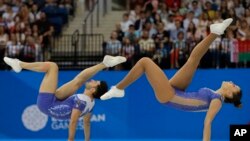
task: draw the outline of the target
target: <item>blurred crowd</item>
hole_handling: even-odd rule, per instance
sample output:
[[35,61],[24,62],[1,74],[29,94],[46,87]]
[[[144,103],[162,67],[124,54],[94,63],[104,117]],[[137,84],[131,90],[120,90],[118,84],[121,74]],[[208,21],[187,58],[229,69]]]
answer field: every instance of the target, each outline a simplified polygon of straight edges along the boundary
[[[233,18],[234,20],[223,36],[216,39],[212,44],[200,64],[199,68],[223,68],[249,66],[250,58],[248,46],[250,45],[250,1],[246,0],[129,0],[130,9],[121,16],[121,21],[117,23],[110,35],[110,39],[103,44],[104,53],[111,55],[121,55],[126,57],[128,61],[114,69],[129,69],[142,57],[151,57],[162,69],[175,68],[180,68],[186,61],[190,53],[195,46],[210,33],[209,28],[210,24],[220,22],[227,18]],[[63,26],[67,26],[69,16],[73,16],[75,11],[74,0],[0,0],[0,68],[3,63],[1,57],[8,56],[30,62],[40,60],[48,60],[48,54],[51,48],[50,43],[52,38],[61,35]],[[93,4],[94,0],[86,0],[87,6]],[[246,55],[240,55],[245,50]],[[245,46],[243,51],[242,46]]]
[[[239,42],[245,44],[250,45],[248,41],[250,40],[250,1],[246,0],[130,0],[130,10],[121,15],[121,21],[119,22],[111,33],[110,38],[103,46],[106,54],[115,55],[122,55],[127,57],[128,61],[116,69],[130,69],[139,58],[146,56],[152,58],[161,68],[179,68],[184,64],[193,48],[210,33],[209,28],[210,24],[220,22],[227,18],[233,18],[234,20],[224,35],[216,39],[210,47],[208,52],[204,57],[200,65],[201,68],[218,68],[239,67],[240,62],[239,58]],[[248,59],[244,63],[248,63]]]
[[30,61],[43,60],[44,55],[50,48],[50,42],[51,38],[60,35],[63,27],[67,25],[68,21],[68,17],[74,15],[74,0],[0,0],[0,58],[3,58],[3,56],[7,56],[21,59],[22,60],[32,62]]

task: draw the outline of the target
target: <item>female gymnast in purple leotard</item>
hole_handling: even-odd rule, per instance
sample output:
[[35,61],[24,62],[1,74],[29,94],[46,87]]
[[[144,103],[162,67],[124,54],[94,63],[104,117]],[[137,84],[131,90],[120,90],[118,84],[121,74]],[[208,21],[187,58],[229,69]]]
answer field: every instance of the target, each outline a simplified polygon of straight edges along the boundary
[[232,82],[223,82],[220,88],[215,91],[208,88],[202,88],[196,92],[186,92],[185,90],[189,85],[201,59],[207,51],[210,45],[218,36],[224,34],[225,29],[231,24],[232,20],[231,18],[223,21],[222,23],[212,24],[210,28],[211,33],[195,47],[191,53],[189,58],[182,68],[169,80],[164,73],[151,59],[147,58],[143,58],[137,62],[135,66],[131,70],[124,79],[114,86],[106,93],[101,97],[102,100],[106,100],[115,97],[124,97],[124,89],[136,80],[143,74],[145,73],[153,89],[157,99],[162,104],[175,108],[187,111],[207,111],[204,123],[203,136],[203,141],[209,141],[211,137],[211,124],[214,118],[222,106],[222,102],[231,103],[237,107],[241,107],[241,101],[242,93],[240,87],[236,85]]

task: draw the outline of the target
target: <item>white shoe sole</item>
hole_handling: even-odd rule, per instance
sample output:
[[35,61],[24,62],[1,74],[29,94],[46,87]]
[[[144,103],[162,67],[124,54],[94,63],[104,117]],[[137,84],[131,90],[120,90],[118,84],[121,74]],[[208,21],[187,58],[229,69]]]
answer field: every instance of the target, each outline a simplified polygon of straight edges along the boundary
[[232,23],[233,19],[231,18],[225,20],[221,23],[212,24],[211,23],[210,28],[211,33],[218,34],[216,35],[220,35],[224,34],[224,32],[228,26]]
[[122,56],[115,56],[115,57],[108,55],[106,55],[103,60],[104,65],[107,67],[111,67],[115,66],[124,62],[126,62],[126,58]]
[[6,64],[8,65],[17,73],[21,72],[22,68],[19,66],[18,62],[14,62],[19,60],[15,59],[17,60],[11,58],[5,57],[3,59]]

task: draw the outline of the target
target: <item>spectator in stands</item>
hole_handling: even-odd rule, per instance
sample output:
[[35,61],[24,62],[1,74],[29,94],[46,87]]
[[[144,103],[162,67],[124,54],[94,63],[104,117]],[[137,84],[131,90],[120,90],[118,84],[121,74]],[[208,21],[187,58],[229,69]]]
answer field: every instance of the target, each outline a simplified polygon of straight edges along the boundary
[[199,22],[197,28],[197,32],[201,33],[201,37],[202,39],[206,37],[208,34],[208,27],[211,23],[211,22],[208,18],[208,14],[206,13],[202,13],[202,15],[200,17]]
[[140,11],[140,14],[139,19],[136,20],[134,26],[135,24],[135,30],[138,30],[136,31],[141,32],[144,24],[146,21],[146,12],[142,11]]
[[12,22],[10,21],[14,20],[14,18],[16,15],[15,11],[14,13],[10,4],[7,4],[6,7],[6,9],[2,16],[4,21],[8,22]]
[[212,68],[219,68],[221,62],[220,61],[219,54],[220,56],[219,52],[220,54],[221,40],[222,42],[221,37],[217,37],[219,38],[216,38],[212,44],[211,44],[209,48],[208,53],[209,57],[208,55],[209,60],[212,60],[210,64],[207,64],[207,67]]
[[4,31],[4,28],[1,24],[0,29],[0,60],[1,58],[0,64],[0,68],[3,68],[3,60],[2,62],[4,55],[5,57],[5,54],[6,44],[8,40],[8,36],[7,35]]
[[170,38],[172,41],[177,40],[177,35],[179,32],[183,32],[184,34],[184,38],[186,36],[185,33],[186,35],[184,28],[182,26],[182,22],[179,20],[175,20],[175,29],[170,31]]
[[183,26],[186,31],[188,27],[190,22],[193,22],[197,28],[199,21],[200,20],[195,17],[194,16],[194,12],[193,11],[189,11],[187,14],[187,15],[183,22]]
[[0,0],[0,15],[2,15],[5,11],[7,6],[6,5],[4,2],[4,0]]
[[16,36],[13,32],[12,34],[11,32],[10,39],[7,43],[6,48],[6,56],[13,58],[19,58],[20,56],[20,52],[23,48],[23,44],[22,46],[21,42],[18,41]]
[[4,66],[3,59],[5,55],[5,47],[4,49],[1,45],[0,48],[0,69],[4,69]]
[[186,61],[188,57],[187,55],[188,49],[187,44],[186,46],[186,41],[184,37],[184,33],[185,32],[181,31],[177,33],[177,38],[173,43],[173,47],[171,51],[171,68],[178,68],[182,66],[183,66]]
[[218,10],[217,12],[216,10],[214,18],[212,22],[215,23],[219,23],[223,21],[222,17],[221,19],[221,14]]
[[155,15],[150,11],[145,11],[146,15],[145,13],[146,17],[146,22],[148,22],[153,23],[154,21],[153,15]]
[[33,37],[29,36],[26,39],[26,41],[21,53],[21,57],[23,61],[24,60],[27,62],[33,62],[35,61],[38,54],[37,55],[39,48],[40,47],[36,45],[38,44],[35,44]]
[[9,33],[14,33],[16,37],[18,42],[21,42],[21,44],[24,44],[25,40],[25,35],[24,30],[25,29],[21,28],[21,23],[20,22],[16,22],[15,26],[13,31]]
[[208,13],[208,15],[209,19],[213,19],[215,15],[215,11],[217,10],[213,9],[212,4],[212,2],[208,0],[207,2],[206,0],[204,7],[204,11],[202,12]]
[[234,8],[234,0],[227,0],[227,5],[228,9]]
[[121,56],[122,56],[126,57],[127,61],[122,64],[123,68],[123,69],[128,70],[130,70],[132,67],[134,63],[134,60],[135,48],[133,43],[132,45],[128,37],[124,37],[123,46],[122,45]]
[[167,21],[168,18],[171,13],[172,15],[172,11],[170,11],[169,7],[167,7],[166,3],[163,2],[163,4],[162,2],[159,8],[157,13],[161,15],[160,16],[163,21]]
[[140,11],[141,13],[142,7],[140,5],[136,5],[134,10],[130,10],[129,16],[129,20],[133,22],[134,24],[140,17],[140,13],[141,15]]
[[154,25],[158,25],[156,24],[161,23],[163,22],[161,18],[160,14],[156,13],[153,15],[153,19],[154,23],[153,21]]
[[187,14],[189,10],[190,11],[188,7],[188,3],[183,1],[182,0],[181,5],[178,11],[179,11],[180,15],[182,15],[184,18]]
[[220,58],[221,61],[220,68],[229,67],[236,67],[235,62],[238,62],[238,42],[236,38],[234,38],[234,36],[233,31],[229,29],[226,33],[226,37],[222,39],[221,45]]
[[46,16],[47,15],[43,12],[41,12],[40,17],[41,18],[34,23],[39,27],[39,31],[38,31],[41,36],[42,36],[42,40],[43,52],[45,52],[49,51],[50,47],[51,38],[53,37],[54,32],[54,28],[47,19]]
[[226,19],[228,14],[228,12],[227,1],[223,0],[222,2],[221,0],[221,6],[220,4],[219,12],[221,13],[221,17],[222,19]]
[[187,54],[190,54],[193,49],[196,45],[196,44],[202,40],[201,36],[201,32],[200,34],[197,29],[193,23],[194,22],[190,22],[189,26],[186,32],[186,42],[188,49]]
[[152,58],[153,55],[155,50],[155,44],[153,39],[149,37],[149,33],[148,30],[143,30],[142,35],[140,41],[139,39],[140,53],[141,57],[148,57]]
[[186,31],[186,37],[187,41],[192,42],[199,42],[201,39],[201,33],[197,31],[197,29],[194,23],[192,22],[190,22]]
[[222,43],[222,47],[225,46],[227,46],[229,48],[230,56],[230,67],[237,67],[237,65],[239,62],[239,50],[238,41],[234,36],[233,30],[229,30],[227,31],[227,35],[226,37],[228,38],[224,38],[224,41]]
[[152,58],[153,61],[157,63],[156,64],[162,68],[162,69],[166,69],[170,68],[170,59],[169,55],[170,56],[169,54],[170,50],[169,52],[170,47],[168,43],[166,43],[160,42],[158,45],[158,46]]
[[20,11],[20,7],[23,5],[23,2],[19,0],[12,0],[11,5],[13,12],[18,13]]
[[143,7],[144,11],[148,12],[149,10],[152,14],[157,12],[158,8],[158,2],[159,4],[158,0],[147,0],[147,1],[144,5],[144,9]]
[[193,0],[190,7],[188,8],[192,9],[190,10],[194,12],[194,17],[199,18],[202,13],[202,11],[201,4],[200,6],[197,0]]
[[231,25],[230,24],[230,28],[234,29],[232,30],[237,30],[237,25],[238,27],[237,23],[240,21],[238,21],[239,19],[236,15],[235,10],[236,9],[233,8],[229,9],[228,13],[228,17],[234,18],[233,19],[233,21]]
[[165,0],[166,5],[173,11],[179,10],[178,9],[181,5],[181,0]]
[[174,20],[177,21],[177,20],[183,22],[184,18],[183,14],[182,16],[179,10],[178,10],[174,12]]
[[128,26],[130,27],[129,28],[127,32],[125,32],[125,38],[126,36],[129,40],[131,44],[135,44],[138,40],[140,36],[140,33],[137,31],[135,31],[135,28],[133,24],[132,24]]
[[121,24],[121,28],[123,32],[127,32],[129,28],[129,24],[130,25],[134,23],[130,20],[129,19],[129,14],[128,13],[124,13],[123,15],[123,19],[120,24]]
[[215,11],[218,11],[220,3],[221,3],[221,0],[207,0],[210,1],[212,5],[212,9]]
[[5,48],[8,41],[8,34],[6,34],[4,30],[5,30],[3,26],[0,26],[0,48]]
[[24,0],[24,4],[28,6],[30,8],[35,4],[34,0]]
[[146,3],[144,2],[148,0],[127,0],[127,3],[129,7],[129,9],[135,9],[136,4],[137,5],[140,5],[142,8],[144,5]]
[[3,18],[4,26],[8,29],[5,31],[12,30],[15,24],[14,21],[14,19],[16,15],[15,11],[14,13],[10,5],[9,4],[6,8],[6,10],[3,14],[2,16]]
[[[155,28],[154,24],[149,21],[146,21],[143,26],[143,32],[144,30],[148,31],[149,37],[150,38],[152,38],[154,34],[158,33],[157,32]],[[141,33],[140,35],[142,35]]]
[[12,32],[14,29],[15,23],[16,25],[15,20],[18,19],[18,15],[17,14],[14,18],[14,20],[9,20],[9,19],[4,21],[4,25],[6,29],[7,34],[8,32]]
[[242,4],[242,2],[241,4],[239,0],[234,0],[234,7],[236,16],[241,19],[242,18],[243,18],[245,14],[245,10]]
[[32,34],[31,35],[34,39],[35,43],[40,44],[38,45],[42,45],[43,38],[42,35],[39,34],[39,27],[35,24],[33,24],[32,27]]
[[245,18],[248,24],[249,26],[250,24],[250,9],[245,9]]
[[30,26],[31,25],[27,25],[25,28],[25,32],[24,33],[26,37],[31,36],[32,36],[32,30]]
[[156,34],[153,35],[153,38],[155,42],[156,46],[157,49],[160,45],[160,44],[164,43],[162,44],[167,44],[169,42],[170,38],[169,32],[165,30],[164,29],[164,24],[163,22],[159,22],[157,25],[157,30]]
[[38,5],[37,4],[33,4],[29,14],[29,21],[31,24],[34,23],[41,18],[40,16],[41,12],[38,8]]
[[167,31],[171,31],[175,29],[175,26],[174,15],[170,14],[165,24],[164,30],[165,29]]
[[121,29],[121,24],[119,23],[116,24],[116,29],[115,30],[117,33],[117,38],[121,43],[123,41],[124,33]]
[[239,27],[238,27],[236,35],[237,39],[244,40],[249,40],[250,38],[250,27],[245,19],[241,19],[243,20],[240,20]]
[[107,42],[106,47],[106,54],[109,55],[116,56],[120,54],[121,52],[122,45],[121,43],[117,38],[117,32],[113,31],[111,34],[110,40]]
[[28,7],[26,6],[28,5],[22,5],[20,10],[18,14],[20,17],[22,21],[26,23],[27,22],[29,22],[29,18],[30,12]]
[[2,16],[0,16],[0,26],[5,26],[5,22],[3,20]]

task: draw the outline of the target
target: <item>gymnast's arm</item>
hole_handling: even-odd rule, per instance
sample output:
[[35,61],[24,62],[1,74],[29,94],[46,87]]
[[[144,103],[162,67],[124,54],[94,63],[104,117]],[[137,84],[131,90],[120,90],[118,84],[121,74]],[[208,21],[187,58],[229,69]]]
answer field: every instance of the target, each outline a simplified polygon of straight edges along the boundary
[[84,126],[84,131],[85,141],[90,141],[90,125],[91,113],[87,113],[83,118],[84,124],[83,122]]
[[215,99],[211,101],[210,105],[208,110],[204,121],[203,136],[203,141],[210,141],[211,135],[211,125],[214,118],[220,109],[222,105],[221,101],[219,99]]
[[76,126],[78,121],[78,119],[81,113],[81,111],[77,109],[73,109],[71,115],[69,127],[69,130],[68,141],[74,141],[75,134],[76,130]]

